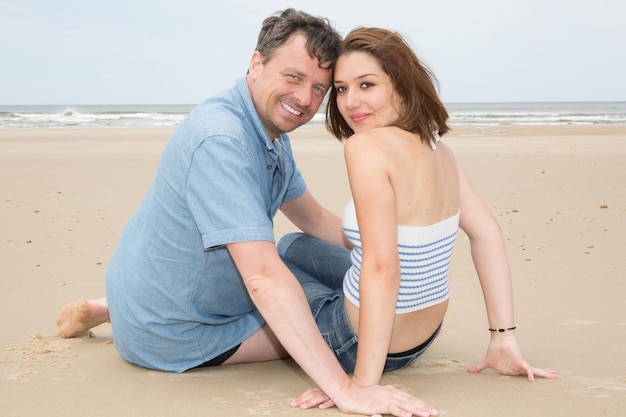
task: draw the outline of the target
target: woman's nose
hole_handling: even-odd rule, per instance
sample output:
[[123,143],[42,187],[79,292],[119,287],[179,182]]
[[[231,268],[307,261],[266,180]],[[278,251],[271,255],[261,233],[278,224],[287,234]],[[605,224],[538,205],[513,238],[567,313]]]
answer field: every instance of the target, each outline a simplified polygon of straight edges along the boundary
[[359,103],[359,100],[358,95],[353,92],[348,91],[344,94],[345,102],[345,106],[348,108],[352,109],[357,107]]

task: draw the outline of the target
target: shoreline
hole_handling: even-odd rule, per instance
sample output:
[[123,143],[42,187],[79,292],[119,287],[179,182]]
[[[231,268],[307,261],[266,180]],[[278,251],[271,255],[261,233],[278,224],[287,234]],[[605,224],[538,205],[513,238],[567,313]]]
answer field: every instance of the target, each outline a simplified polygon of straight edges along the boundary
[[[169,136],[177,127],[93,127],[49,128],[0,128],[0,144],[9,141],[74,141],[102,139],[114,140],[136,140],[140,141],[153,140],[159,140]],[[497,136],[502,137],[519,136],[538,137],[596,135],[607,136],[624,136],[626,131],[626,125],[611,124],[584,125],[450,125],[450,131],[443,137],[474,136]],[[312,131],[318,137],[322,138],[326,137],[334,139],[321,124],[308,124],[288,134],[292,138],[297,138],[303,136],[310,137]]]

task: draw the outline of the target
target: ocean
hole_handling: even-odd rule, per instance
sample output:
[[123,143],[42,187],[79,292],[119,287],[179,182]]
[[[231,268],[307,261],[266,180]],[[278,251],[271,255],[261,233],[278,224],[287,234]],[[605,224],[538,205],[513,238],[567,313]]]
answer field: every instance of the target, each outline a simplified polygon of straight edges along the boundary
[[[151,127],[169,127],[178,125],[196,105],[30,105],[16,106],[0,105],[0,128],[57,128],[88,127],[93,128],[104,127],[108,128]],[[626,124],[626,102],[540,102],[534,103],[446,103],[450,118],[450,125],[569,125]],[[318,113],[310,123],[323,124],[324,113]]]

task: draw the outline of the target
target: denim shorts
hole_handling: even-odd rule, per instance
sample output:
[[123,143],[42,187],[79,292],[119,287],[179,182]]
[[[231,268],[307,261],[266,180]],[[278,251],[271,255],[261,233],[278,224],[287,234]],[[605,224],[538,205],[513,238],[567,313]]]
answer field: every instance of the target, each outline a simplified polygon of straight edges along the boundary
[[[353,373],[355,368],[358,342],[357,336],[349,321],[346,311],[343,290],[343,278],[350,265],[350,251],[319,240],[302,233],[292,233],[284,236],[278,243],[278,251],[283,260],[300,282],[305,293],[314,318],[324,339],[335,355],[346,372]],[[387,358],[384,369],[385,372],[406,367],[418,357],[432,344],[440,330],[441,325],[432,336],[421,345],[407,352],[390,354]]]

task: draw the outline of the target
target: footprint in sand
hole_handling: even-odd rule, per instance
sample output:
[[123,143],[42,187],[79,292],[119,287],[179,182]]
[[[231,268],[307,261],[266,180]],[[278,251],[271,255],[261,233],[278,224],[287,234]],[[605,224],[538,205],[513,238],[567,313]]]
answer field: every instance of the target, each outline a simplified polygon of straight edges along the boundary
[[[34,334],[29,337],[29,343],[25,346],[13,346],[5,348],[6,354],[0,360],[0,375],[10,380],[25,382],[39,374],[44,370],[51,368],[64,369],[69,368],[69,359],[77,356],[71,352],[71,341],[57,338],[46,338],[39,334]],[[75,375],[72,379],[78,378]],[[78,377],[80,380],[84,377]]]
[[[292,411],[287,405],[292,397],[283,392],[279,392],[272,390],[258,390],[252,391],[236,390],[241,396],[239,403],[248,405],[252,403],[254,405],[246,409],[248,415],[291,415]],[[222,396],[212,397],[212,401],[220,403],[228,403],[232,404],[232,400]]]
[[596,379],[584,377],[578,377],[574,376],[573,379],[576,379],[584,388],[575,389],[570,391],[571,393],[595,398],[607,398],[611,397],[617,393],[621,393],[626,392],[626,377],[612,377],[601,379]]

